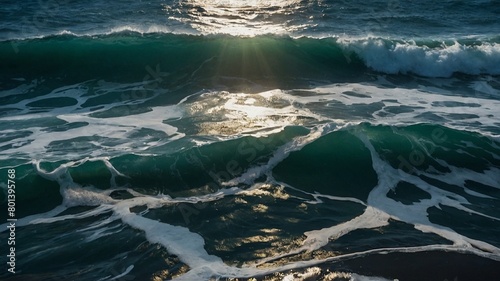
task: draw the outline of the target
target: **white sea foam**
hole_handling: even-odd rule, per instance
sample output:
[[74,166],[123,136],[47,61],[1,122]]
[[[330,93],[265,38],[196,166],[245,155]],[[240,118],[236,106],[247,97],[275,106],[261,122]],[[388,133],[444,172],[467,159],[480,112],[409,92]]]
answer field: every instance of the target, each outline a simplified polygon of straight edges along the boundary
[[[480,93],[475,85],[464,85],[461,90],[470,94],[458,96],[450,87],[437,87],[444,82],[434,78],[418,88],[409,89],[398,87],[387,81],[381,84],[355,83],[325,85],[299,91],[302,94],[295,94],[296,90],[287,91],[277,90],[262,92],[257,95],[240,93],[216,92],[202,95],[183,104],[189,114],[205,114],[213,117],[217,122],[199,124],[202,128],[207,127],[212,135],[223,135],[229,130],[230,134],[250,134],[258,137],[281,130],[285,126],[293,125],[314,126],[314,124],[326,122],[343,126],[349,123],[368,121],[374,124],[395,125],[408,125],[416,122],[429,123],[437,123],[460,130],[474,131],[490,137],[498,137],[499,132],[494,129],[500,121],[500,102]],[[492,87],[486,78],[482,82],[490,95],[500,95],[500,91]],[[447,83],[459,83],[459,81],[451,81]]]
[[[500,249],[488,243],[461,235],[449,228],[431,223],[427,217],[427,209],[432,206],[446,205],[461,210],[498,220],[494,217],[470,210],[463,205],[469,203],[466,199],[453,193],[441,190],[426,183],[415,176],[407,175],[401,180],[399,172],[380,159],[372,146],[364,136],[358,135],[364,142],[371,152],[373,160],[373,166],[379,177],[379,184],[370,192],[367,202],[367,206],[363,214],[349,221],[327,228],[305,232],[306,238],[303,242],[303,246],[285,253],[260,260],[256,265],[265,263],[305,251],[313,251],[326,245],[330,240],[334,240],[352,231],[365,228],[375,228],[387,225],[390,218],[412,224],[418,230],[428,233],[434,233],[453,242],[452,246],[440,245],[392,249],[378,249],[367,251],[407,252],[444,249],[462,252],[468,252],[500,261]],[[400,181],[404,180],[412,183],[431,194],[432,198],[428,200],[423,200],[410,206],[406,206],[387,197],[386,193]],[[337,258],[349,256],[348,254]],[[327,258],[331,260],[336,258]]]
[[[318,94],[307,97],[292,97],[297,103],[306,104],[323,101],[332,101],[339,102],[344,105],[353,106],[354,114],[356,106],[380,103],[384,105],[381,110],[374,110],[371,115],[374,119],[369,121],[378,124],[396,125],[415,124],[415,119],[425,122],[438,123],[460,130],[478,131],[486,135],[496,135],[487,128],[494,128],[500,120],[500,102],[479,96],[457,96],[446,90],[426,86],[422,86],[418,89],[388,88],[363,84],[341,84],[319,87],[311,90]],[[440,116],[442,121],[426,119],[425,115]],[[345,93],[363,94],[363,96],[349,95]],[[360,115],[359,120],[366,120],[364,115]],[[471,116],[466,119],[462,116]],[[497,89],[495,93],[500,93]]]
[[[386,196],[388,190],[400,180],[399,172],[380,159],[369,140],[362,136],[358,135],[370,151],[373,159],[373,166],[379,177],[379,183],[371,192],[366,203],[355,198],[330,196],[316,193],[310,195],[319,198],[324,197],[332,200],[349,201],[366,206],[365,212],[361,215],[343,223],[322,229],[305,232],[306,237],[302,246],[285,253],[272,256],[241,268],[225,264],[220,257],[208,253],[205,249],[205,242],[202,236],[185,227],[172,225],[144,217],[131,211],[132,207],[145,206],[149,209],[160,208],[179,203],[194,204],[198,202],[213,202],[225,197],[254,192],[267,186],[262,184],[255,184],[247,191],[235,187],[218,191],[208,195],[180,198],[173,198],[164,195],[146,196],[130,189],[127,191],[136,197],[130,199],[116,200],[110,197],[111,192],[116,189],[100,190],[89,187],[84,188],[74,183],[67,169],[83,164],[87,161],[103,161],[111,172],[122,175],[106,158],[100,158],[69,162],[51,171],[41,169],[39,161],[34,163],[39,174],[45,178],[59,182],[64,203],[49,213],[28,217],[18,221],[18,227],[29,224],[47,224],[60,221],[83,219],[106,213],[112,213],[109,217],[99,220],[77,231],[88,232],[87,242],[120,232],[121,225],[109,225],[119,220],[131,227],[142,231],[150,243],[159,243],[171,254],[177,255],[181,261],[188,265],[190,270],[175,280],[207,280],[214,277],[245,278],[313,266],[329,261],[339,261],[343,259],[373,254],[443,250],[471,253],[493,259],[500,259],[500,250],[490,244],[461,235],[448,228],[430,223],[426,215],[426,208],[442,204],[466,211],[470,211],[462,205],[467,203],[466,199],[458,195],[438,189],[422,182],[418,177],[407,174],[403,179],[430,193],[433,198],[408,206],[404,206]],[[265,268],[257,268],[258,265],[302,252],[316,250],[324,246],[332,239],[336,239],[352,231],[359,229],[380,227],[388,224],[389,218],[411,223],[420,231],[434,233],[454,242],[454,245],[432,245],[417,247],[403,247],[374,249],[361,252],[343,254],[338,256],[287,263],[283,265]],[[76,214],[56,216],[70,206],[97,206],[92,209]],[[320,273],[317,268],[310,268],[296,275],[305,280]],[[380,278],[349,274],[350,280],[385,280]],[[298,146],[291,146],[292,150],[300,148],[309,141],[297,141]],[[133,268],[129,266],[120,276],[126,276]],[[309,138],[318,139],[313,133]],[[320,134],[328,131],[316,130]]]
[[[85,138],[102,138],[102,140],[88,141],[85,145],[93,145],[96,149],[92,150],[90,156],[96,157],[104,155],[110,155],[110,150],[119,153],[125,151],[140,152],[176,139],[183,137],[183,134],[178,132],[177,128],[165,123],[164,120],[180,119],[183,115],[178,105],[152,107],[149,111],[135,114],[132,111],[137,104],[143,103],[165,92],[160,88],[151,92],[151,96],[141,98],[124,96],[123,92],[143,89],[144,83],[121,84],[98,81],[97,86],[92,86],[94,92],[102,95],[116,93],[117,99],[111,102],[101,104],[99,109],[85,108],[81,106],[96,95],[89,95],[89,82],[84,82],[59,88],[45,95],[24,99],[16,103],[0,106],[7,109],[14,108],[18,109],[17,113],[7,116],[0,117],[0,122],[16,122],[31,121],[23,123],[24,131],[30,133],[1,144],[11,146],[0,153],[0,159],[9,158],[13,155],[24,155],[31,158],[48,160],[57,156],[52,153],[47,153],[51,145],[58,141],[66,141]],[[73,99],[76,103],[63,107],[33,107],[27,105],[41,101],[60,98]],[[160,141],[155,138],[151,139],[147,136],[130,138],[131,135],[143,129],[147,129],[162,133],[167,137]],[[122,116],[106,118],[99,118],[91,115],[109,110],[115,107],[121,107],[125,108]],[[77,128],[51,131],[49,122],[61,122],[61,120],[67,123],[79,123],[83,125]],[[81,157],[81,153],[76,150],[65,152],[64,159]],[[34,86],[35,82],[16,88],[26,95]],[[9,135],[17,131],[7,128],[0,131]],[[7,92],[0,92],[0,95],[11,93]]]
[[110,31],[106,32],[105,33],[105,34],[109,34],[125,32],[127,31],[132,32],[136,32],[141,34],[156,33],[172,33],[172,29],[166,26],[158,25],[121,25],[123,26],[118,26],[110,29]]
[[496,75],[500,74],[500,44],[494,43],[483,42],[479,45],[468,46],[457,42],[447,45],[443,42],[440,47],[429,47],[425,45],[418,45],[413,41],[391,41],[384,39],[373,38],[361,39],[340,38],[338,42],[345,48],[346,52],[354,52],[365,62],[367,66],[381,72],[394,74],[397,73],[413,73],[424,76],[433,77],[450,77],[453,73],[458,72],[477,75],[478,74],[487,74]]
[[[449,77],[456,73],[462,73],[474,75],[500,75],[500,44],[493,39],[483,38],[467,38],[467,36],[458,38],[429,38],[426,43],[423,39],[419,41],[391,38],[349,36],[334,34],[327,36],[305,36],[314,40],[333,39],[343,50],[347,61],[351,63],[351,56],[354,52],[369,68],[386,74],[409,73],[427,77]],[[62,30],[43,35],[38,34],[20,38],[8,38],[17,40],[69,35],[80,37],[89,37],[127,33],[135,33],[139,35],[152,34],[205,35],[221,34],[239,37],[270,36],[290,36],[296,39],[304,37],[303,33],[295,36],[293,32],[312,26],[308,24],[302,24],[290,25],[273,22],[253,22],[252,17],[243,9],[239,15],[240,19],[233,19],[233,8],[212,8],[210,4],[206,12],[213,16],[194,17],[197,19],[171,16],[171,20],[178,20],[181,24],[174,26],[169,26],[158,24],[129,24],[110,26],[97,30],[82,32],[71,30]],[[470,43],[472,39],[475,43]]]
[[[475,213],[464,206],[469,203],[465,198],[453,193],[439,189],[425,182],[420,178],[414,175],[400,173],[399,170],[393,168],[387,163],[381,159],[365,135],[358,134],[358,137],[364,142],[366,147],[370,150],[372,158],[373,168],[377,173],[379,180],[378,184],[370,193],[367,201],[368,205],[378,209],[385,213],[394,219],[413,224],[415,228],[425,232],[431,232],[451,241],[458,247],[469,248],[474,252],[478,252],[473,247],[485,250],[489,253],[481,253],[484,255],[491,253],[496,256],[500,256],[500,249],[490,244],[467,237],[459,234],[447,227],[432,223],[427,216],[427,210],[433,206],[438,206],[440,204]],[[404,206],[400,203],[390,199],[386,195],[391,188],[395,187],[400,180],[404,180],[417,186],[431,195],[431,199],[422,200],[409,206]]]
[[300,150],[301,148],[317,139],[322,136],[334,130],[333,126],[323,126],[316,128],[309,134],[303,137],[299,137],[278,148],[273,155],[268,161],[265,165],[254,167],[252,167],[240,176],[231,180],[227,182],[223,183],[223,185],[228,186],[238,185],[240,183],[251,184],[258,178],[265,174],[270,172],[273,168],[285,159],[291,152]]
[[[369,140],[362,134],[355,131],[358,126],[350,126],[364,120],[343,120],[323,111],[330,104],[336,103],[352,107],[377,103],[382,104],[382,109],[376,108],[371,113],[373,124],[415,124],[414,117],[424,113],[432,113],[443,117],[447,126],[458,128],[478,128],[487,132],[486,126],[493,126],[500,118],[498,114],[499,102],[482,97],[454,96],[444,90],[427,87],[412,90],[354,83],[350,84],[337,84],[307,89],[307,93],[296,94],[292,91],[273,90],[254,95],[239,93],[217,92],[185,99],[177,105],[153,107],[149,112],[120,117],[102,118],[91,117],[87,112],[77,114],[78,108],[73,108],[67,112],[49,112],[43,114],[56,116],[68,122],[87,122],[89,128],[60,132],[45,132],[38,128],[30,128],[41,141],[31,146],[24,146],[28,151],[36,149],[44,150],[50,139],[66,140],[76,136],[103,134],[116,138],[126,139],[133,130],[139,128],[148,128],[178,137],[184,136],[176,128],[164,123],[164,120],[196,115],[213,115],[230,123],[240,122],[247,125],[232,135],[248,134],[262,137],[260,127],[271,127],[280,130],[291,121],[309,125],[310,134],[298,137],[276,149],[273,156],[263,165],[250,168],[239,176],[225,183],[228,187],[243,184],[251,187],[248,191],[236,186],[201,196],[174,198],[165,195],[147,196],[128,189],[135,198],[119,200],[111,198],[110,193],[118,188],[115,177],[128,177],[115,168],[107,157],[90,157],[77,161],[68,162],[51,171],[42,170],[39,160],[33,162],[34,166],[40,176],[59,183],[63,204],[50,212],[20,219],[17,225],[38,224],[49,224],[54,222],[87,218],[106,213],[111,216],[79,231],[95,232],[88,237],[89,241],[113,234],[117,229],[108,225],[118,220],[131,227],[143,232],[148,241],[160,244],[190,267],[189,272],[180,276],[178,280],[207,280],[212,277],[248,277],[316,265],[322,262],[379,253],[443,250],[466,252],[493,259],[500,259],[500,249],[488,243],[459,234],[450,228],[430,222],[426,211],[432,207],[447,206],[462,212],[474,214],[495,220],[500,219],[468,208],[468,200],[463,196],[434,187],[417,176],[403,173],[382,160]],[[351,197],[337,197],[315,193],[309,194],[321,205],[321,198],[357,203],[366,208],[363,214],[345,222],[320,229],[305,231],[302,245],[258,261],[248,263],[248,267],[242,268],[226,265],[221,258],[208,253],[204,246],[205,241],[202,236],[186,227],[176,226],[147,218],[141,213],[133,213],[130,209],[137,206],[145,206],[149,209],[161,208],[180,203],[215,202],[227,196],[252,195],[259,196],[258,191],[267,187],[254,182],[258,178],[266,174],[271,184],[280,184],[273,181],[270,171],[291,153],[300,149],[328,133],[339,129],[354,130],[355,135],[361,139],[371,154],[374,169],[378,176],[379,182],[369,195],[366,202]],[[262,269],[255,266],[303,252],[317,250],[328,244],[330,240],[339,238],[355,230],[381,227],[389,224],[389,218],[413,225],[419,231],[433,233],[451,241],[454,245],[433,245],[418,247],[377,249],[322,259],[293,262],[280,266]],[[112,189],[104,191],[90,187],[82,187],[74,183],[68,170],[83,164],[89,161],[102,161],[111,173],[110,185]],[[469,179],[494,187],[498,186],[500,172],[495,168],[480,173],[442,163],[450,168],[456,177],[439,176],[430,174],[425,175],[466,189],[464,180]],[[387,193],[403,180],[431,194],[431,198],[407,206],[387,197]],[[76,214],[58,216],[62,211],[75,206],[94,206],[95,208]],[[376,114],[381,112],[390,113],[388,106],[412,106],[412,111],[397,113],[387,116]],[[455,120],[447,115],[465,113],[477,115],[473,121]],[[28,120],[34,116],[27,111],[25,116],[5,117],[4,120]],[[60,91],[72,94],[77,98],[83,98],[78,90],[68,88]],[[282,114],[291,120],[275,120],[275,114]],[[484,198],[485,194],[469,190],[470,195]],[[299,116],[308,117],[315,122],[299,121]],[[210,105],[211,98],[220,106],[216,109]],[[476,125],[476,121],[481,122],[486,128]],[[60,95],[56,90],[51,96]],[[283,184],[287,189],[293,187]],[[250,130],[253,124],[259,124]]]

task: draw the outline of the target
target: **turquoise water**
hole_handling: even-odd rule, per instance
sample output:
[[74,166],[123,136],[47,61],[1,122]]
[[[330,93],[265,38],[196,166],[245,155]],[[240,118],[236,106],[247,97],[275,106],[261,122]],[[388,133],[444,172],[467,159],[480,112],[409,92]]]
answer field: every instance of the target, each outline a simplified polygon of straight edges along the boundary
[[[500,255],[500,6],[497,1],[348,1],[223,1],[6,1],[0,9],[0,185],[2,280],[408,280],[497,280]],[[15,215],[9,214],[10,189],[15,180]],[[12,235],[11,222],[15,222],[15,245],[8,244]],[[10,261],[11,246],[15,246],[15,271]]]

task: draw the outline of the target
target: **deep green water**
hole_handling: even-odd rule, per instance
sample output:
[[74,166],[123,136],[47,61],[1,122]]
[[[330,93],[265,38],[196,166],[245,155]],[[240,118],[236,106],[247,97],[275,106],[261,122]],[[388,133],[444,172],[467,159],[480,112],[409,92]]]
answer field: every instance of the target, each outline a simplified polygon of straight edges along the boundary
[[[498,1],[348,1],[86,1],[6,1],[0,8],[0,187],[2,280],[273,280],[497,280],[500,257],[500,23]],[[15,182],[15,274],[9,272],[9,188],[9,174]]]

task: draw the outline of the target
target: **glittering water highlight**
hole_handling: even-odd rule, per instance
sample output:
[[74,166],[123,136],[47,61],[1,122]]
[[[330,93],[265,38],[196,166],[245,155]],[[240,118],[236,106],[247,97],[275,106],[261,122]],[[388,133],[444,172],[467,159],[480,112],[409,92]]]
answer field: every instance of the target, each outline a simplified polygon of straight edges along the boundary
[[[500,42],[499,7],[494,1],[434,2],[374,1],[256,1],[161,1],[137,2],[9,1],[0,8],[0,174],[16,173],[16,273],[0,271],[1,280],[428,280],[497,280],[500,257],[500,140]],[[2,180],[1,210],[8,210],[8,180]],[[9,224],[2,214],[1,240],[8,243]]]

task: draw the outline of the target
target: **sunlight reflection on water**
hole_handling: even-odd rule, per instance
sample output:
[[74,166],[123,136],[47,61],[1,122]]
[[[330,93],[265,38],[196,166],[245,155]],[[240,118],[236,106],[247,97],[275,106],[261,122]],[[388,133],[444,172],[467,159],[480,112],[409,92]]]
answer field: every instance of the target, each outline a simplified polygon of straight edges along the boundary
[[253,36],[265,34],[284,34],[304,28],[304,23],[300,24],[291,24],[287,18],[298,10],[304,8],[300,0],[273,0],[269,1],[257,0],[244,1],[230,0],[211,0],[207,1],[195,0],[179,1],[180,10],[187,11],[187,14],[169,17],[172,19],[189,24],[195,29],[205,34],[228,34],[236,36]]

